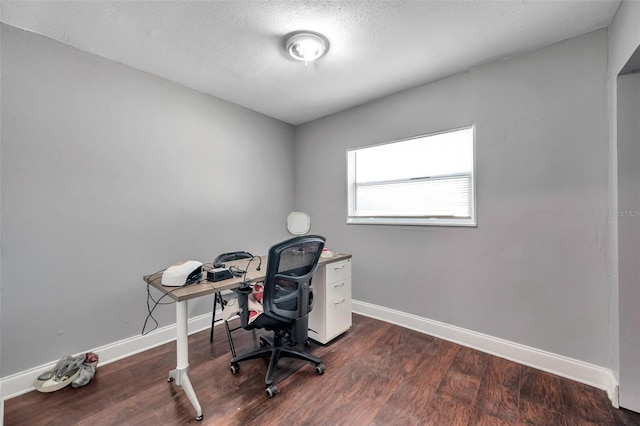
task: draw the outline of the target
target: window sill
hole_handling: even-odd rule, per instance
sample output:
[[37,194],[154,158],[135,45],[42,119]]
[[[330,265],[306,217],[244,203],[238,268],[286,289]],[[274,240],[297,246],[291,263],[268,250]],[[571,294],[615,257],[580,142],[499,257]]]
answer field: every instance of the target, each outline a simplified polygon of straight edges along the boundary
[[349,225],[384,225],[417,226],[442,226],[465,227],[477,227],[477,223],[475,219],[437,219],[401,218],[363,218],[351,217],[353,218],[348,218],[346,223]]

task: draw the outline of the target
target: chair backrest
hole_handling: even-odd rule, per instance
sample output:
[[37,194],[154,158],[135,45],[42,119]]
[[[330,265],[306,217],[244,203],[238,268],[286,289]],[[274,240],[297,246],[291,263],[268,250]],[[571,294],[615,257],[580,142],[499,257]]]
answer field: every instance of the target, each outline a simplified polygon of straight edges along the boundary
[[268,255],[266,275],[264,285],[263,308],[266,315],[284,322],[293,323],[302,319],[304,323],[299,324],[300,331],[306,333],[307,316],[313,307],[313,294],[311,288],[311,281],[316,270],[318,261],[324,247],[325,237],[311,235],[296,237],[282,242],[271,247]]

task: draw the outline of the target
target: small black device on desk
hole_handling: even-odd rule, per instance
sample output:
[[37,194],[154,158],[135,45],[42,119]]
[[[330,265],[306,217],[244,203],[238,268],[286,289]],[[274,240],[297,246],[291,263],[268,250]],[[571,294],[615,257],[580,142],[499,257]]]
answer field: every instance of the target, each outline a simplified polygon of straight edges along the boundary
[[228,279],[233,278],[233,275],[229,269],[222,267],[218,268],[215,268],[211,270],[207,271],[207,280],[212,282],[216,282]]
[[238,251],[234,252],[224,253],[216,257],[216,258],[213,262],[213,269],[207,272],[207,279],[210,281],[215,282],[233,278],[234,274],[227,268],[225,268],[225,264],[223,262],[236,260],[243,259],[249,259],[254,257],[253,255],[245,251]]

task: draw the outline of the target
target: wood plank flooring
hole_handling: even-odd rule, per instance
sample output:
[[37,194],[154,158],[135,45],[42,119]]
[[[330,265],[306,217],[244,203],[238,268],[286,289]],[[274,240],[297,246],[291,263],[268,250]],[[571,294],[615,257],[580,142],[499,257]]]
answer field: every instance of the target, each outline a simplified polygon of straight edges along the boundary
[[[354,314],[354,325],[346,334],[324,346],[313,344],[310,350],[321,358],[326,366],[325,375],[315,375],[313,366],[297,360],[281,360],[276,379],[279,392],[272,400],[265,397],[264,376],[267,362],[259,359],[242,363],[240,374],[232,375],[229,369],[230,353],[222,327],[216,327],[216,344],[209,345],[207,330],[190,337],[190,376],[204,413],[204,421],[196,422],[194,411],[180,387],[167,381],[167,372],[175,366],[175,343],[171,343],[99,368],[96,376],[87,386],[76,389],[70,387],[48,394],[33,392],[5,401],[5,425],[265,425],[626,425],[640,425],[640,414],[613,408],[603,391],[417,332]],[[241,330],[233,333],[238,352],[254,347],[258,334]]]

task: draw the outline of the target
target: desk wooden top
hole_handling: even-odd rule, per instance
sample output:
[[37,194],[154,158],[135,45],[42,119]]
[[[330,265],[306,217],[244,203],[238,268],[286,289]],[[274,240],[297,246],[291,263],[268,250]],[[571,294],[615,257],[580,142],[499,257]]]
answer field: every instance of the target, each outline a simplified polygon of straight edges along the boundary
[[[206,279],[206,271],[212,268],[211,263],[203,265],[203,273],[205,277],[200,282],[183,287],[168,287],[160,284],[163,270],[151,275],[143,276],[144,281],[156,288],[178,302],[203,296],[217,292],[233,289],[239,287],[243,281],[252,282],[262,281],[265,278],[267,265],[267,256],[260,256],[262,262],[260,271],[255,270],[260,264],[259,258],[249,259],[244,259],[225,262],[225,267],[229,267],[234,265],[243,270],[247,270],[246,276],[236,277],[216,282],[211,282]],[[335,253],[330,257],[321,257],[317,265],[320,266],[352,258],[350,254]]]

